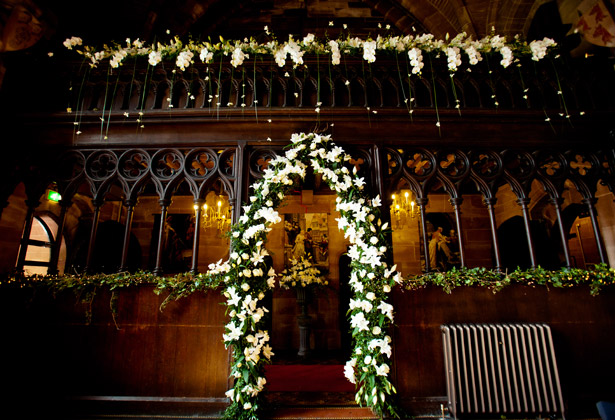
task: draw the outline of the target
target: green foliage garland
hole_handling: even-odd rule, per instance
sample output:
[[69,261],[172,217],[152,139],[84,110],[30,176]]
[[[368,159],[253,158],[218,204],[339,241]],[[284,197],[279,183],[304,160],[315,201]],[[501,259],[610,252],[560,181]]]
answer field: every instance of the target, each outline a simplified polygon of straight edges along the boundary
[[519,268],[510,273],[503,273],[490,269],[480,267],[472,268],[454,268],[449,271],[428,273],[406,278],[401,286],[408,290],[416,290],[431,285],[443,288],[446,293],[450,294],[454,288],[462,286],[477,286],[489,288],[495,293],[505,287],[514,284],[533,286],[557,287],[562,288],[578,286],[589,286],[591,295],[597,296],[604,286],[611,286],[615,284],[615,269],[603,263],[595,265],[592,269],[568,268],[562,268],[558,270],[547,270],[539,266],[533,269],[523,270]]

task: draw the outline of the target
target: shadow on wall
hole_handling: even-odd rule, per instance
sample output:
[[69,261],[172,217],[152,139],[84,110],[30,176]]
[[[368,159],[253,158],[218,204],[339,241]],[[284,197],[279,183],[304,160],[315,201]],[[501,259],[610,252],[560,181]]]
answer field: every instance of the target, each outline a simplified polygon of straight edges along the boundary
[[[501,265],[503,270],[512,271],[518,268],[526,269],[531,267],[530,255],[525,226],[523,217],[519,216],[514,216],[501,224],[497,232],[500,250]],[[547,269],[557,269],[566,263],[560,257],[561,241],[559,236],[550,234],[550,228],[545,220],[532,220],[530,223],[530,231],[532,238],[536,265],[540,266]]]
[[[104,221],[99,224],[96,239],[93,256],[90,266],[91,272],[102,273],[113,273],[118,271],[120,266],[123,246],[123,241],[125,230],[125,225],[115,221]],[[91,228],[91,220],[84,221],[80,225],[76,233],[66,271],[69,274],[76,274],[83,273],[85,268],[87,257],[89,240]],[[128,271],[135,271],[141,267],[141,247],[136,237],[131,233],[129,245],[126,267]]]

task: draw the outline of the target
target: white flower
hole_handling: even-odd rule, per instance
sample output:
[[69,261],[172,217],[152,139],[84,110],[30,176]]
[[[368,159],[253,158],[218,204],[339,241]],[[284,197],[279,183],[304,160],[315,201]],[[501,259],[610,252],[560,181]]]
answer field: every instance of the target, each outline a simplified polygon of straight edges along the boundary
[[200,52],[200,58],[203,63],[210,63],[213,58],[213,52],[207,51],[209,50],[205,47],[203,47]]
[[276,210],[271,207],[263,207],[257,211],[255,215],[255,219],[261,218],[265,219],[266,223],[270,223],[274,224],[278,223],[282,220],[281,219],[278,212]]
[[236,325],[234,324],[236,323],[232,322],[226,325],[226,329],[228,330],[228,334],[223,334],[223,339],[225,342],[229,342],[239,340],[242,334],[242,327],[243,323],[238,324],[240,325]]
[[[278,49],[274,52],[274,58],[279,67],[283,67],[285,65],[287,54],[287,49],[283,47]],[[285,76],[288,77],[290,76]]]
[[240,45],[236,45],[234,50],[233,51],[231,60],[231,64],[235,67],[242,65],[245,58],[249,58],[249,55],[243,53],[243,52]]
[[187,50],[186,50],[181,52],[178,56],[176,60],[176,65],[183,71],[192,63],[192,59],[194,55],[193,51]]
[[257,380],[257,388],[260,392],[261,391],[264,389],[264,385],[266,384],[266,379],[263,377],[259,377]]
[[268,359],[271,359],[272,356],[274,356],[274,352],[273,354],[272,349],[269,345],[264,345],[262,349],[263,353],[263,356]]
[[412,74],[420,74],[424,64],[422,61],[422,51],[419,49],[415,47],[408,51],[408,56],[410,60],[410,64],[412,67]]
[[303,40],[303,44],[307,46],[314,42],[315,38],[314,34],[310,33],[307,33],[309,34],[305,36]]
[[535,40],[530,43],[530,48],[532,52],[532,60],[537,61],[545,57],[548,48],[556,45],[555,41],[552,39],[546,37],[542,40]]
[[502,37],[498,35],[492,36],[489,42],[490,46],[494,49],[498,50],[505,46],[505,37]]
[[155,66],[159,63],[160,63],[162,59],[161,52],[157,51],[151,51],[148,57],[148,62],[151,66]]
[[236,306],[242,298],[236,293],[236,290],[234,286],[230,287],[226,290],[225,295],[227,298],[227,304],[230,306]]
[[344,367],[344,375],[351,383],[356,384],[355,371],[356,359],[352,359],[348,361],[347,361]]
[[393,306],[383,301],[382,300],[379,304],[378,308],[381,312],[381,313],[385,315],[392,321],[393,319]]
[[458,47],[448,47],[446,50],[447,56],[448,68],[450,72],[455,72],[457,69],[461,64],[461,58],[460,51]]
[[291,57],[291,59],[296,66],[303,64],[303,58],[304,51],[302,51],[299,45],[289,36],[289,41],[285,45],[284,49]]
[[475,65],[480,61],[482,61],[482,57],[480,53],[477,49],[477,45],[481,45],[480,44],[479,42],[469,42],[464,45],[464,50],[467,55],[468,55],[469,63],[471,65]]
[[500,63],[504,68],[508,67],[512,62],[513,58],[512,50],[508,47],[504,46],[499,50],[502,55],[502,59]]
[[329,40],[329,44],[331,51],[331,64],[336,65],[340,64],[341,55],[340,53],[339,46],[338,42],[334,40]]
[[66,39],[63,43],[63,44],[66,48],[70,50],[75,46],[82,45],[82,39],[78,37],[74,37],[73,35],[73,37]]
[[364,313],[362,312],[358,312],[358,313],[351,316],[351,326],[354,328],[358,328],[360,332],[361,331],[368,331],[369,329],[369,322],[365,317]]
[[363,44],[363,50],[364,48],[363,57],[368,63],[372,63],[375,62],[376,58],[375,56],[376,52],[376,45],[377,47],[376,41],[365,41]]
[[387,364],[383,364],[379,366],[376,366],[376,375],[379,376],[387,376],[390,370],[388,365]]
[[114,68],[118,68],[122,61],[128,54],[127,50],[121,49],[123,50],[116,51],[110,61],[110,66]]

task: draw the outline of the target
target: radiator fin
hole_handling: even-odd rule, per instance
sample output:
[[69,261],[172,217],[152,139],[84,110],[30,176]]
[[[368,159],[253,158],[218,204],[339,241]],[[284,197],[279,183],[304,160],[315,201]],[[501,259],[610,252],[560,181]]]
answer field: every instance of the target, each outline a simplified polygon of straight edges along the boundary
[[444,356],[449,410],[454,417],[465,414],[495,414],[514,413],[537,414],[560,414],[565,420],[564,407],[550,326],[544,324],[449,324],[440,326],[443,338]]

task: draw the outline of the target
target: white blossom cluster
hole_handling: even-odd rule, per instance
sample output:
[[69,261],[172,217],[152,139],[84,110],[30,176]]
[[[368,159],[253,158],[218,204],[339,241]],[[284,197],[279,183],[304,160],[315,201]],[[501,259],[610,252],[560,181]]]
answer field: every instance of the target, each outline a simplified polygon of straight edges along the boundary
[[176,63],[177,67],[181,69],[183,71],[193,63],[192,59],[193,59],[194,54],[191,50],[185,50],[180,52],[177,58]]
[[539,61],[545,57],[547,53],[548,48],[555,45],[555,41],[546,37],[542,40],[536,40],[532,41],[529,45],[532,53],[532,60]]
[[237,67],[243,64],[244,60],[250,56],[246,54],[242,51],[240,44],[238,43],[232,53],[231,64],[233,67]]
[[331,63],[334,65],[340,65],[341,55],[338,42],[334,40],[330,40],[328,44],[329,44],[330,49],[331,53]]
[[83,43],[82,38],[78,37],[73,36],[73,37],[66,39],[63,43],[63,44],[67,49],[71,50],[73,47],[82,45]]
[[377,45],[376,41],[370,41],[372,40],[368,41],[364,41],[363,44],[363,59],[364,59],[369,63],[371,63],[375,62],[376,58],[376,49]]
[[306,51],[302,51],[301,45],[297,43],[293,40],[291,35],[288,42],[284,44],[282,48],[283,54],[276,58],[277,64],[281,67],[285,65],[287,55],[290,55],[292,62],[297,66],[303,64],[303,56]]
[[162,52],[158,51],[153,51],[149,53],[148,57],[148,61],[149,65],[154,66],[155,66],[162,61]]
[[110,60],[110,66],[113,68],[118,68],[123,60],[128,55],[127,51],[122,49],[123,50],[120,50],[116,51]]
[[458,66],[462,64],[460,51],[458,47],[448,47],[446,50],[448,67],[449,71],[453,72],[457,71]]
[[473,41],[471,41],[464,44],[464,51],[468,57],[468,62],[470,65],[474,65],[478,64],[478,62],[482,61],[482,56],[477,47],[477,42]]
[[67,49],[73,49],[91,59],[91,65],[95,66],[104,59],[113,60],[114,65],[119,62],[117,57],[148,56],[150,65],[155,66],[164,59],[176,57],[176,66],[183,70],[190,65],[195,54],[199,54],[202,62],[209,63],[214,59],[214,51],[224,56],[231,55],[231,64],[236,67],[241,66],[250,55],[273,55],[278,67],[283,67],[289,57],[295,67],[304,65],[303,54],[308,53],[329,54],[332,65],[339,65],[341,61],[341,54],[354,55],[360,54],[368,63],[375,63],[378,51],[389,51],[408,54],[414,75],[421,72],[423,52],[444,53],[447,57],[447,65],[452,73],[463,63],[461,52],[465,53],[468,65],[474,65],[483,59],[481,54],[495,51],[500,53],[502,57],[500,64],[506,68],[519,56],[530,56],[537,62],[545,57],[549,49],[555,47],[556,43],[552,39],[546,38],[528,43],[519,41],[518,36],[511,44],[502,36],[492,34],[476,41],[462,32],[449,41],[448,37],[444,40],[435,39],[433,34],[397,36],[377,36],[376,40],[369,38],[365,40],[357,37],[341,37],[335,40],[320,41],[312,34],[308,34],[301,40],[295,40],[291,34],[286,42],[279,42],[275,38],[259,44],[254,38],[233,41],[222,40],[218,43],[191,41],[185,45],[176,36],[166,45],[158,43],[154,46],[146,47],[139,40],[139,45],[131,44],[127,46],[105,46],[103,50],[97,51],[92,47],[74,48],[83,44],[81,38],[75,37],[66,39],[63,44]]
[[412,67],[412,74],[420,74],[422,69],[424,65],[423,61],[422,52],[419,48],[415,47],[408,51],[408,56],[410,60],[410,64]]
[[203,47],[200,51],[199,57],[202,62],[205,63],[209,63],[212,61],[213,57],[213,52],[208,50],[208,48],[207,47]]
[[504,46],[499,50],[502,56],[502,60],[500,62],[501,66],[505,68],[512,64],[513,60],[513,53],[511,49],[507,46]]
[[317,267],[313,266],[309,260],[302,257],[301,261],[291,260],[290,268],[283,271],[279,281],[280,286],[286,289],[295,288],[305,288],[309,286],[324,286],[328,285],[328,282]]

